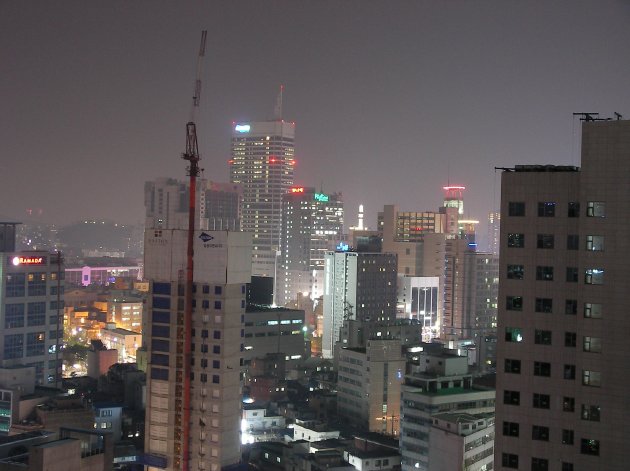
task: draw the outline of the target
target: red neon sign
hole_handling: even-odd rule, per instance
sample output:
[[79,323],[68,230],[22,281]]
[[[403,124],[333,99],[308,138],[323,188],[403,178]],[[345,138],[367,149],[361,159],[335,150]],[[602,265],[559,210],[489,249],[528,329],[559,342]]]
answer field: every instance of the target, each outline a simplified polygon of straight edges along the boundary
[[15,256],[12,260],[13,265],[17,266],[18,265],[42,265],[47,263],[44,257],[29,257]]
[[291,193],[304,193],[304,187],[292,187],[291,189]]

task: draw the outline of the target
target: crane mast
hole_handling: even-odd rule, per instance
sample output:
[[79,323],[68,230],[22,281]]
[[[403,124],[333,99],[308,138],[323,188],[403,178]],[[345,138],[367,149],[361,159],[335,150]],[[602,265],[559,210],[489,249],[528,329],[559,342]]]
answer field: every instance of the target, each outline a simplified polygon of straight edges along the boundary
[[186,149],[181,158],[188,161],[187,173],[189,177],[189,200],[186,275],[184,325],[184,346],[183,377],[184,383],[183,418],[182,471],[190,471],[190,435],[191,397],[192,327],[193,290],[194,270],[194,240],[196,196],[196,181],[201,171],[199,167],[199,155],[195,119],[196,112],[199,106],[201,87],[201,65],[205,52],[207,31],[203,30],[201,38],[201,42],[197,62],[197,67],[192,107],[189,121],[186,125]]

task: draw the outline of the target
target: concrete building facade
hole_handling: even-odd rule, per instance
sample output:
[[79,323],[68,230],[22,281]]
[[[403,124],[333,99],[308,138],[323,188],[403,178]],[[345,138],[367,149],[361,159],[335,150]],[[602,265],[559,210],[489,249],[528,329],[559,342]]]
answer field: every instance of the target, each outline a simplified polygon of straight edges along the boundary
[[553,166],[517,166],[502,173],[499,317],[497,355],[497,422],[502,432],[496,437],[496,469],[578,470],[587,469],[627,470],[630,454],[624,434],[628,421],[627,391],[630,386],[627,302],[628,232],[628,206],[630,202],[630,121],[584,122],[582,129],[582,168]]

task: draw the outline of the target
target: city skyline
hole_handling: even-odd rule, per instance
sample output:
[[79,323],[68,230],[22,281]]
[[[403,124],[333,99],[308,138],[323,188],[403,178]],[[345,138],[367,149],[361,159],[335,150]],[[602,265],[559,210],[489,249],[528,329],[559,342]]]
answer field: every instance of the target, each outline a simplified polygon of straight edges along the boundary
[[92,5],[69,1],[54,6],[41,2],[0,5],[0,55],[7,71],[0,79],[3,160],[0,175],[6,197],[0,205],[0,215],[20,220],[27,208],[42,209],[48,221],[65,224],[84,218],[110,219],[128,223],[141,222],[143,182],[158,177],[184,178],[184,133],[192,92],[199,31],[209,29],[208,49],[203,68],[203,88],[198,128],[204,178],[227,182],[232,122],[272,119],[278,86],[285,85],[283,117],[296,123],[296,184],[344,192],[348,225],[354,224],[359,203],[365,204],[365,225],[374,226],[376,212],[385,204],[398,204],[403,210],[425,210],[439,206],[443,184],[466,185],[466,214],[484,221],[488,212],[497,209],[500,187],[494,167],[526,163],[578,164],[579,160],[579,123],[572,112],[630,113],[630,92],[625,85],[630,74],[623,47],[630,41],[630,3],[617,1],[506,4],[502,2],[401,3],[353,2],[291,3],[220,2],[204,6],[147,3]]

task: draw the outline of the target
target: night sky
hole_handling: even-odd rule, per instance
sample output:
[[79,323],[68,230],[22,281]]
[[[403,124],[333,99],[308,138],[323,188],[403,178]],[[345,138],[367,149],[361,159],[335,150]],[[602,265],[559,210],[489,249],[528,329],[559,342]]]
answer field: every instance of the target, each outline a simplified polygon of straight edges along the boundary
[[143,221],[143,183],[159,176],[185,177],[183,153],[201,29],[209,30],[198,129],[205,178],[226,182],[232,121],[272,119],[279,84],[284,84],[284,118],[296,122],[296,183],[345,193],[347,223],[355,224],[358,203],[366,205],[366,224],[374,226],[376,212],[385,204],[398,204],[402,210],[436,209],[440,204],[443,184],[467,185],[465,200],[466,216],[483,220],[500,199],[499,176],[493,167],[529,163],[579,164],[579,123],[572,112],[598,112],[610,117],[615,110],[630,118],[630,1],[368,1],[105,1],[0,1],[0,216],[23,220],[26,208],[42,209],[45,221],[63,224],[86,218],[103,218],[130,224]]

